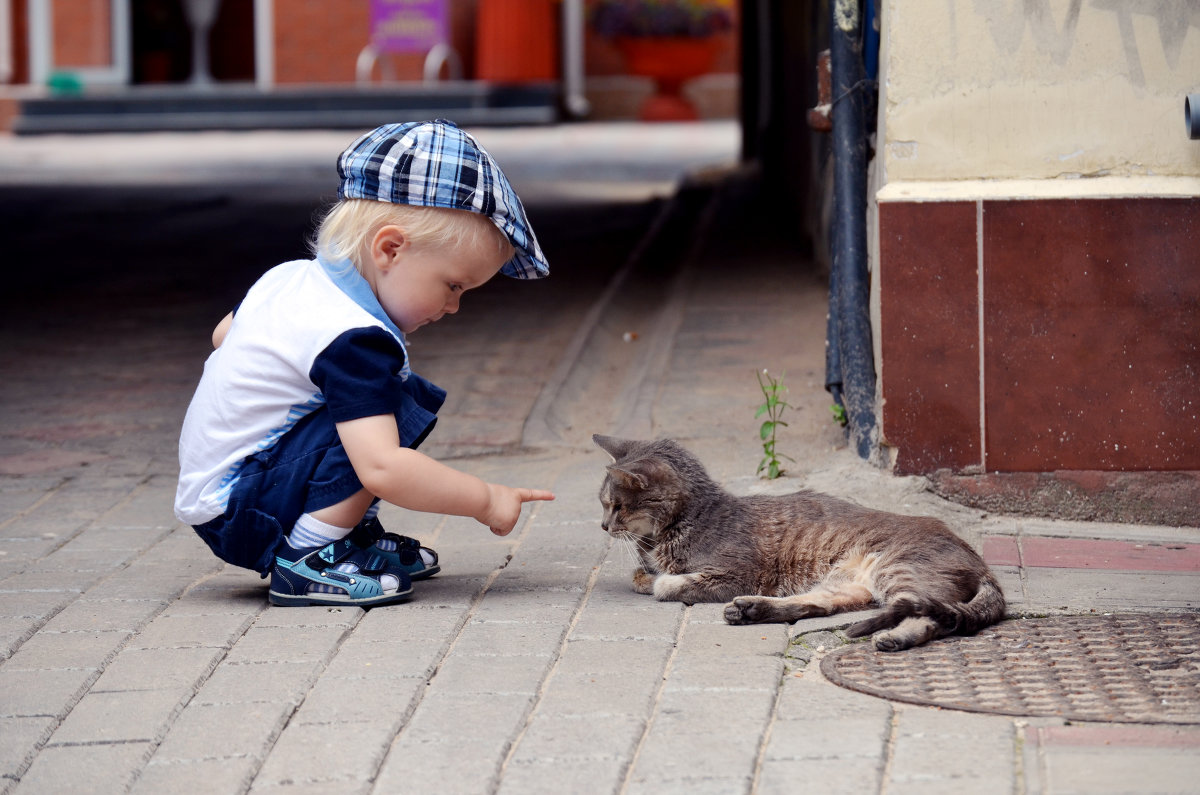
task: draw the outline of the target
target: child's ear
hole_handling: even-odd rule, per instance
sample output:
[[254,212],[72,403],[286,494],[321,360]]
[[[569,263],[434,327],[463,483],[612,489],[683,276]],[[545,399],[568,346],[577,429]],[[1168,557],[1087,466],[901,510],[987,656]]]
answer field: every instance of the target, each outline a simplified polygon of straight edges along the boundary
[[371,256],[377,270],[383,272],[396,265],[411,244],[403,229],[394,225],[386,225],[378,230],[372,240],[371,249]]

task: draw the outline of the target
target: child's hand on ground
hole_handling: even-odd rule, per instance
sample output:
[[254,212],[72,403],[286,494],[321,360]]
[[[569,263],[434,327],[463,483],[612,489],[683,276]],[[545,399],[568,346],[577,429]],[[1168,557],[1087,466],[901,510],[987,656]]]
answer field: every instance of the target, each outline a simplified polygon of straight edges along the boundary
[[473,518],[489,527],[492,533],[499,536],[504,536],[510,533],[519,519],[523,503],[533,501],[555,500],[555,495],[549,491],[523,488],[513,488],[488,482],[489,501],[488,506],[484,513]]

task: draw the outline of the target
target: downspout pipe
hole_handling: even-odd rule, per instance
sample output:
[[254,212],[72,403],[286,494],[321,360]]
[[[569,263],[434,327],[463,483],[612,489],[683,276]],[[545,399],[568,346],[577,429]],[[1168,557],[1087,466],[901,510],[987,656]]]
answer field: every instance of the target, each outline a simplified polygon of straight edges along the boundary
[[868,146],[865,108],[866,78],[862,50],[863,11],[859,0],[831,0],[831,33],[830,37],[834,200],[831,236],[830,334],[827,344],[837,349],[827,352],[827,367],[833,359],[840,372],[827,374],[827,385],[836,400],[839,396],[845,409],[849,441],[861,459],[873,459],[877,450],[876,385],[869,303],[870,287],[867,259],[866,203]]

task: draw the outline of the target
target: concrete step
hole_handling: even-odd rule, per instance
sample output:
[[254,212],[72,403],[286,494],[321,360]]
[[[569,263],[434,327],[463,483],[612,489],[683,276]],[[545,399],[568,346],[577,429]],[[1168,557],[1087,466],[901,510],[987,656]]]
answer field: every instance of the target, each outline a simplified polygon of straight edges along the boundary
[[199,88],[187,86],[157,87],[126,87],[121,90],[20,98],[18,114],[12,123],[15,134],[207,130],[355,128],[366,129],[404,117],[417,118],[447,117],[463,125],[549,124],[558,120],[558,83],[507,85],[480,81],[458,81],[426,85],[421,83],[359,86],[276,88],[266,91],[250,84]]

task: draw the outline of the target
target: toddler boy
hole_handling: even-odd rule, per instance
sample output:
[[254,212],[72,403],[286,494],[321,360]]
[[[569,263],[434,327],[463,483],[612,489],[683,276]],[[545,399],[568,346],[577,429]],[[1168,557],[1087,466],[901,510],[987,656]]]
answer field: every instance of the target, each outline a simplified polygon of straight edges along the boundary
[[270,601],[277,605],[383,605],[411,596],[412,582],[439,571],[437,554],[410,538],[383,531],[376,516],[380,499],[414,510],[474,517],[500,536],[512,532],[525,501],[554,499],[550,492],[492,484],[441,464],[415,450],[432,429],[446,392],[411,371],[403,336],[458,310],[462,293],[485,283],[498,272],[521,279],[544,277],[550,271],[518,197],[494,160],[467,134],[446,120],[385,125],[358,138],[338,159],[339,199],[322,221],[314,243],[315,259],[285,263],[267,271],[213,333],[214,347],[185,418],[180,441],[180,476],[174,508],[222,560],[271,576]]

